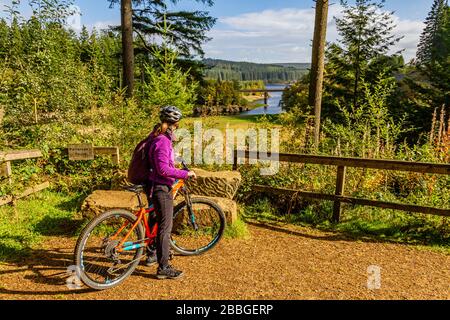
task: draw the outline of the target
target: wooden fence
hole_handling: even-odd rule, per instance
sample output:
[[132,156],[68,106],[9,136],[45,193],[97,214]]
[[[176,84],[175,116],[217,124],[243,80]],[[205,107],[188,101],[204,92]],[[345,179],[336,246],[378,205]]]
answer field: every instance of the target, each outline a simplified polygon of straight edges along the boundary
[[275,188],[267,186],[257,185],[253,186],[253,190],[259,192],[269,192],[273,194],[291,195],[295,195],[306,198],[334,201],[333,218],[333,222],[339,222],[341,211],[341,203],[346,203],[406,211],[443,216],[450,216],[450,209],[445,209],[422,206],[381,201],[349,197],[344,195],[346,167],[377,169],[384,170],[414,172],[416,173],[450,175],[450,164],[441,164],[392,160],[385,160],[323,156],[279,153],[281,154],[259,153],[250,151],[234,150],[234,162],[233,169],[237,169],[238,163],[238,159],[248,159],[271,160],[278,157],[278,161],[282,162],[336,166],[337,168],[336,186],[335,195],[282,188]]
[[[41,151],[37,150],[23,150],[19,151],[14,151],[0,152],[0,178],[5,177],[9,183],[12,183],[12,167],[11,162],[18,160],[30,159],[42,157]],[[33,193],[40,191],[49,187],[49,182],[45,182],[27,189],[20,194],[16,196],[7,195],[0,197],[0,206],[7,204],[14,201],[15,199],[19,199],[27,196]]]

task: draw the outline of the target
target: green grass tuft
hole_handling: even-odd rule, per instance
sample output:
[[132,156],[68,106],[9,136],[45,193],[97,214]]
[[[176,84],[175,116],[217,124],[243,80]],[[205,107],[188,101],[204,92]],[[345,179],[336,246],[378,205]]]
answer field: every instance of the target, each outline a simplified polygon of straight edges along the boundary
[[227,225],[225,230],[224,235],[225,238],[234,239],[249,239],[250,237],[250,233],[245,222],[243,220],[239,219],[230,225]]
[[33,247],[41,243],[45,236],[75,236],[82,220],[77,219],[77,211],[79,204],[80,197],[77,195],[70,196],[49,191],[45,191],[18,201],[15,206],[6,206],[0,207],[0,260],[16,260],[28,255]]

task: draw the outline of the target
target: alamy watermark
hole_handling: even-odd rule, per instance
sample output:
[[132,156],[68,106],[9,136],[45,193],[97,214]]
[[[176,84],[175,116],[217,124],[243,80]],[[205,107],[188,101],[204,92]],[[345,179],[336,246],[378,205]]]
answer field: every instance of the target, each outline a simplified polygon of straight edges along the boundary
[[381,289],[381,267],[376,265],[370,265],[367,269],[367,276],[368,274],[367,283],[367,288],[370,290],[377,290]]
[[80,276],[80,269],[78,266],[74,265],[70,265],[66,270],[68,277],[66,280],[66,285],[70,290],[74,290],[81,289],[83,284],[82,283]]
[[246,130],[242,129],[226,129],[224,132],[218,129],[204,129],[201,121],[194,122],[194,129],[192,134],[188,129],[179,129],[176,131],[177,141],[174,146],[175,153],[180,154],[187,164],[192,164],[199,165],[203,164],[210,165],[220,165],[227,164],[232,165],[234,162],[234,150],[238,150],[237,157],[237,164],[241,164],[245,163],[245,149],[251,153],[257,155],[257,159],[252,158],[247,162],[254,165],[261,164],[260,175],[273,175],[279,172],[279,157],[280,135],[279,129],[275,128],[270,129],[250,128]]

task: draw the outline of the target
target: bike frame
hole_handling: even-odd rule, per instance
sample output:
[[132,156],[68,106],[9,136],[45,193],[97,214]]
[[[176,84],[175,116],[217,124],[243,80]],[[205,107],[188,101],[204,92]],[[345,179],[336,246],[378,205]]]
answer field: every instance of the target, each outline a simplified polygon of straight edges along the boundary
[[[125,236],[120,242],[117,247],[117,252],[128,251],[151,245],[155,242],[158,230],[158,224],[156,221],[152,227],[149,225],[149,221],[148,217],[151,212],[155,211],[154,205],[152,203],[149,208],[145,208],[141,207],[138,211],[135,212],[137,219],[134,223],[132,227]],[[176,180],[172,188],[173,199],[175,199],[179,191],[183,192],[190,209],[190,199],[188,194],[185,188],[184,189],[185,184],[184,180],[180,179],[181,180]],[[127,240],[135,229],[142,221],[145,229],[145,238],[146,239],[134,242],[127,241]],[[121,232],[128,226],[130,222],[126,221],[119,229],[111,238],[111,240],[116,239]]]

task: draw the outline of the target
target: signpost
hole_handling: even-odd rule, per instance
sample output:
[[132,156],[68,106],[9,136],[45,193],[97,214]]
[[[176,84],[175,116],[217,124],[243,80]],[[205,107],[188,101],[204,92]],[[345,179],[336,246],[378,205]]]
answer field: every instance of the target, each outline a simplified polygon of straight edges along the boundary
[[11,162],[7,161],[9,162],[0,163],[0,178],[3,177],[8,177],[9,183],[13,182],[11,180],[12,169],[11,171]]
[[69,160],[73,161],[84,160],[94,160],[94,149],[92,145],[93,144],[73,144],[68,146],[68,150]]

